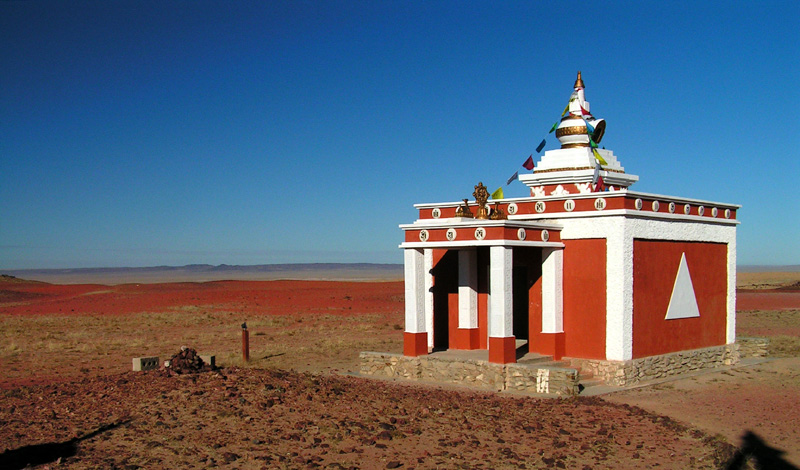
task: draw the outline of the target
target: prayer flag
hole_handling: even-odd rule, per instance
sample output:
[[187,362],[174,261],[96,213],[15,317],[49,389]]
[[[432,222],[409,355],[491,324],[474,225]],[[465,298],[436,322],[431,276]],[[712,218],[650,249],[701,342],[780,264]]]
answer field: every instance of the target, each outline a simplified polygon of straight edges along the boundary
[[531,155],[522,165],[525,169],[529,170],[533,170],[534,166],[534,162]]
[[598,147],[597,143],[595,143],[593,139],[590,136],[590,144],[591,148],[596,149]]
[[546,145],[546,141],[544,138],[538,146],[537,145],[536,152],[541,152],[541,151],[545,146]]
[[592,151],[595,157],[599,163],[603,165],[607,165],[607,163],[602,157],[599,153],[596,148],[592,148]]
[[604,182],[600,173],[601,168],[600,164],[597,160],[595,163],[595,169],[593,177],[592,184],[594,188],[594,191],[604,191]]
[[504,197],[502,186],[495,191],[491,194],[491,198],[494,199],[503,199]]
[[556,121],[553,125],[548,133],[551,133],[556,130],[560,122],[561,121]]
[[506,185],[508,185],[512,182],[518,178],[518,172],[515,172],[507,181]]
[[588,121],[584,120],[585,124],[587,128],[587,133],[590,135],[594,133],[595,129]]

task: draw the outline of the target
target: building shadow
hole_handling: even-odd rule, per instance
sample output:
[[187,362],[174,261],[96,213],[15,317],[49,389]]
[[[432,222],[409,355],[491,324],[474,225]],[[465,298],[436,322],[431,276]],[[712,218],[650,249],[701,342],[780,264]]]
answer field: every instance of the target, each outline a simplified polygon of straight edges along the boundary
[[754,467],[761,470],[799,470],[798,468],[787,461],[783,458],[785,451],[768,446],[759,436],[751,431],[747,431],[742,437],[742,444],[736,451],[725,467],[726,470],[741,470]]
[[57,461],[60,458],[65,458],[74,456],[77,451],[77,445],[82,441],[86,440],[130,422],[130,419],[102,426],[83,436],[66,441],[31,445],[25,446],[17,449],[7,450],[0,455],[0,468],[11,470],[20,470],[28,467],[32,467]]

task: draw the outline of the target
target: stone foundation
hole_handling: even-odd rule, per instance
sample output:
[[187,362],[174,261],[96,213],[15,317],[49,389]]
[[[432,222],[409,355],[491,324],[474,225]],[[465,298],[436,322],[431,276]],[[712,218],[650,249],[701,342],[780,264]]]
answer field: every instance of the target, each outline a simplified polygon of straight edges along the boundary
[[523,364],[497,364],[484,361],[465,359],[441,358],[428,356],[410,357],[399,354],[371,352],[361,352],[360,357],[360,371],[362,375],[451,383],[499,391],[508,390],[559,396],[570,396],[578,394],[578,374],[575,369]]
[[734,365],[740,361],[739,344],[727,345],[679,352],[624,361],[613,361],[582,359],[565,359],[572,365],[604,381],[607,385],[616,386],[623,386],[632,385],[640,382],[663,378],[716,367]]
[[769,355],[768,350],[769,342],[769,338],[751,337],[740,337],[735,340],[739,348],[739,353],[741,358],[766,357]]

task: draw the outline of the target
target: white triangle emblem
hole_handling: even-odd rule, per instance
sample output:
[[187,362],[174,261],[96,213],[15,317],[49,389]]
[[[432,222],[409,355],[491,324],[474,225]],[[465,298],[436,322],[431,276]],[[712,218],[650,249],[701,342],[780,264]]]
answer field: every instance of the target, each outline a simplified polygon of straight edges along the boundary
[[683,252],[674,285],[666,315],[665,320],[675,319],[699,317],[700,315],[692,282],[685,256]]

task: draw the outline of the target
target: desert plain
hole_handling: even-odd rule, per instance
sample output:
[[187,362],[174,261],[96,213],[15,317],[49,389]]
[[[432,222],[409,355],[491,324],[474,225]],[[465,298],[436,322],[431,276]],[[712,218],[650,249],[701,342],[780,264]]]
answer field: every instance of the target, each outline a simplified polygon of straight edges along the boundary
[[[0,281],[0,468],[131,469],[192,468],[258,469],[287,468],[373,469],[528,468],[627,469],[640,468],[797,468],[800,464],[800,279],[800,273],[739,273],[737,295],[737,336],[770,337],[770,356],[763,361],[629,388],[602,395],[557,399],[532,397],[446,386],[371,379],[357,376],[359,351],[402,352],[404,284],[397,280],[344,281],[296,280],[135,283],[119,284],[50,284],[5,276]],[[131,358],[158,355],[163,363],[184,346],[215,356],[219,370],[192,374],[175,374],[162,370],[132,372]],[[246,321],[250,337],[250,361],[242,361],[241,324]]]

